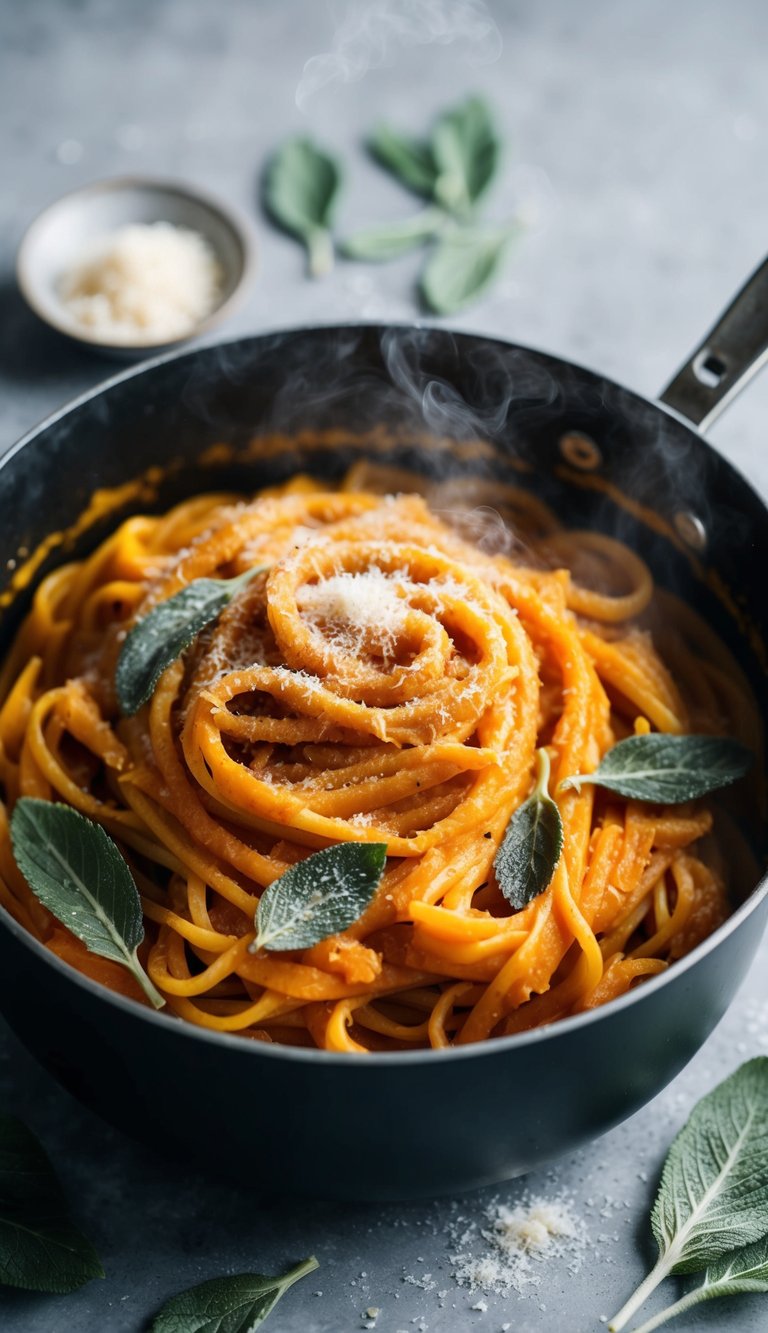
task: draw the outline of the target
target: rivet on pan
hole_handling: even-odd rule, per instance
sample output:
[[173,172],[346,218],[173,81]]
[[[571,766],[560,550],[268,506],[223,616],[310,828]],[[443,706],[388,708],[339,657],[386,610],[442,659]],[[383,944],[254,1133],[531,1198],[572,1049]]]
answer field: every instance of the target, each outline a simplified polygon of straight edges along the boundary
[[587,471],[593,471],[600,467],[603,460],[599,448],[591,437],[581,432],[573,431],[560,437],[559,446],[561,453],[567,462],[580,470]]
[[678,534],[690,549],[701,552],[706,549],[707,541],[707,535],[705,527],[701,519],[691,512],[683,510],[675,513],[673,521]]

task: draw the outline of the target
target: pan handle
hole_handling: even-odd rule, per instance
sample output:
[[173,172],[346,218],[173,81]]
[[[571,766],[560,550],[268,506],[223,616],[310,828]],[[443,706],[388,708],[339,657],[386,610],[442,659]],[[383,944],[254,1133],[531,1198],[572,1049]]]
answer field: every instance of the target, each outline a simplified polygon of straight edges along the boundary
[[660,395],[660,400],[677,411],[705,431],[726,406],[768,360],[768,258],[758,267],[708,334]]

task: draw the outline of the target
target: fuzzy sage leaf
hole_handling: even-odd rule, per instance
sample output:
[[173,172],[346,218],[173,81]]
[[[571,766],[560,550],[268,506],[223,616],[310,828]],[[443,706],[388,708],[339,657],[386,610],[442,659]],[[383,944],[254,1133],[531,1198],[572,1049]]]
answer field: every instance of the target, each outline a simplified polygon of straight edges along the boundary
[[433,198],[438,171],[431,145],[402,135],[385,125],[381,125],[375,129],[368,142],[368,148],[374,158],[394,175],[408,188],[426,198]]
[[650,1333],[678,1315],[705,1301],[713,1299],[744,1294],[768,1293],[768,1234],[761,1240],[726,1255],[707,1267],[702,1283],[686,1293],[683,1297],[638,1327],[634,1333]]
[[493,125],[489,109],[484,100],[475,96],[442,115],[436,123],[431,140],[432,151],[437,168],[437,177],[434,188],[434,198],[449,211],[461,217],[467,216],[487,190],[496,173],[500,152],[500,142]]
[[611,1333],[618,1333],[661,1281],[670,1274],[696,1272],[716,1264],[734,1249],[753,1244],[768,1234],[768,1057],[759,1057],[746,1063],[699,1102],[669,1150],[650,1222],[660,1251],[656,1265],[609,1326]]
[[360,917],[374,897],[384,871],[387,847],[385,843],[350,843],[336,844],[317,852],[290,868],[267,888],[261,896],[255,918],[257,934],[250,951],[306,949],[328,937],[344,930]]
[[300,137],[287,142],[277,151],[267,168],[264,187],[264,201],[270,215],[278,225],[304,242],[309,256],[309,271],[312,277],[322,276],[333,268],[333,249],[330,230],[341,181],[341,172],[335,159],[316,146],[310,138]]
[[370,228],[352,235],[341,244],[341,251],[348,258],[378,262],[391,259],[410,250],[439,235],[444,229],[446,221],[444,213],[436,208],[426,209],[413,217]]
[[728,738],[697,735],[679,736],[653,733],[634,736],[619,742],[608,751],[594,773],[570,776],[560,784],[560,790],[574,788],[578,791],[585,782],[599,785],[630,799],[668,804],[676,804],[690,801],[731,783],[744,776],[754,762],[754,755],[741,743]]
[[207,1281],[193,1287],[168,1301],[152,1323],[152,1333],[254,1333],[264,1322],[277,1303],[293,1284],[319,1267],[317,1259],[310,1257],[285,1274],[274,1277],[251,1274],[236,1275]]
[[94,1248],[73,1222],[65,1196],[48,1158],[38,1140],[24,1124],[13,1116],[0,1114],[0,1284],[36,1291],[63,1294],[72,1292],[94,1278],[104,1277],[104,1271]]
[[519,229],[514,223],[506,227],[488,230],[476,228],[459,229],[443,236],[429,258],[421,278],[421,291],[425,302],[436,314],[449,314],[461,309],[480,295],[499,273],[511,241],[518,233]]
[[173,596],[155,606],[135,624],[126,636],[117,663],[115,682],[119,707],[124,715],[131,716],[150,698],[161,675],[173,663],[199,632],[215,619],[246,583],[266,567],[258,566],[232,579],[197,579]]
[[140,964],[137,951],[144,936],[141,902],[128,865],[104,829],[68,806],[24,796],[16,803],[10,823],[13,852],[17,865],[35,895],[52,914],[87,946],[88,951],[127,967],[156,1009],[165,1003]]
[[521,910],[547,888],[551,880],[563,849],[563,827],[558,807],[548,794],[550,764],[547,750],[542,748],[537,751],[538,769],[537,783],[532,794],[512,815],[494,861],[494,868],[498,884],[506,900],[517,910]]

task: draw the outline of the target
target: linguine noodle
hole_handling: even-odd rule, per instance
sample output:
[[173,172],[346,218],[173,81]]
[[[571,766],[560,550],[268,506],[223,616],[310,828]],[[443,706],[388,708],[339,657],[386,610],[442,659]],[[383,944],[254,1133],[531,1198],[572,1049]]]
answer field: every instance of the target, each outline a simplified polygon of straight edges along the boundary
[[[548,889],[521,911],[513,911],[494,882],[493,861],[511,815],[531,792],[537,746],[549,747],[553,794],[561,778],[594,769],[611,745],[633,733],[691,731],[723,731],[745,722],[742,703],[720,667],[688,666],[680,643],[670,670],[641,622],[655,592],[648,568],[628,547],[598,534],[561,531],[540,501],[509,490],[505,504],[529,545],[491,554],[470,520],[440,516],[418,495],[360,491],[354,471],[341,491],[331,492],[303,476],[246,502],[224,493],[197,496],[160,517],[131,517],[85,561],[63,566],[43,580],[4,669],[0,691],[0,773],[8,811],[0,805],[0,901],[22,925],[77,970],[141,1002],[144,998],[127,970],[92,954],[33,897],[13,860],[6,818],[20,795],[66,802],[105,827],[128,859],[141,894],[146,928],[141,960],[176,1016],[210,1030],[339,1051],[439,1048],[532,1028],[609,1001],[686,953],[723,921],[729,909],[707,804],[661,808],[584,787],[557,795],[565,836],[563,853]],[[388,864],[374,902],[351,928],[302,952],[253,954],[254,914],[261,890],[314,849],[345,841],[388,843]],[[120,718],[114,687],[116,657],[133,620],[199,577],[230,577],[266,565],[159,680],[150,703],[131,718]]]

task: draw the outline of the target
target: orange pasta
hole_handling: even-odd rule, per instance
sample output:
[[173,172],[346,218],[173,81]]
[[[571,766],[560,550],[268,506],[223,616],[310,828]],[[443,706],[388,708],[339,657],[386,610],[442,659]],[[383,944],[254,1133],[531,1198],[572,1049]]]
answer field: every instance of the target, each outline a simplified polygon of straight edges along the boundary
[[[439,516],[419,494],[375,495],[354,472],[340,491],[330,492],[304,476],[249,501],[223,494],[199,495],[163,516],[130,518],[86,560],[60,569],[43,581],[0,678],[0,775],[6,800],[0,820],[0,902],[68,964],[140,1001],[139,991],[117,966],[94,958],[32,896],[12,858],[6,816],[23,794],[65,802],[104,825],[130,863],[143,899],[146,933],[141,958],[172,1014],[210,1030],[350,1052],[449,1046],[519,1031],[607,1002],[680,957],[723,920],[728,910],[725,881],[705,843],[713,818],[703,803],[666,809],[629,802],[587,786],[558,795],[565,847],[548,889],[521,911],[512,910],[495,882],[493,862],[510,817],[532,789],[537,747],[548,747],[553,790],[568,775],[592,770],[611,746],[634,731],[690,732],[693,706],[698,731],[748,724],[748,709],[722,667],[696,671],[691,695],[682,645],[665,665],[642,621],[655,593],[649,572],[637,555],[607,537],[561,531],[541,503],[499,486],[497,503],[520,524],[530,517],[524,550],[489,554],[467,516]],[[346,841],[387,843],[387,867],[374,902],[348,931],[302,952],[250,952],[261,890],[315,849]],[[256,566],[265,567],[162,676],[148,705],[129,719],[119,715],[113,677],[121,643],[134,620],[199,577],[231,577]]]

